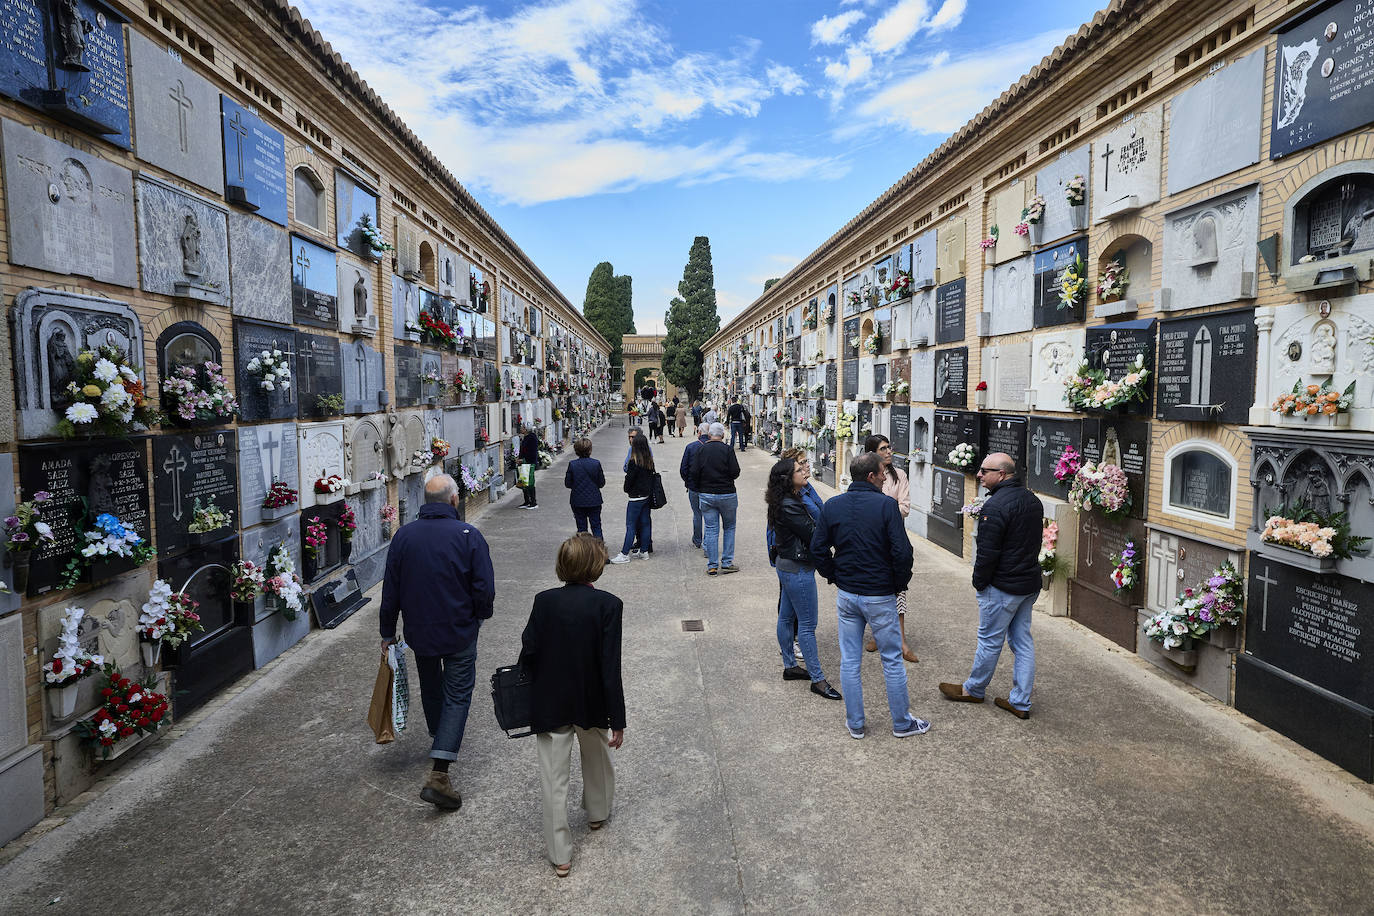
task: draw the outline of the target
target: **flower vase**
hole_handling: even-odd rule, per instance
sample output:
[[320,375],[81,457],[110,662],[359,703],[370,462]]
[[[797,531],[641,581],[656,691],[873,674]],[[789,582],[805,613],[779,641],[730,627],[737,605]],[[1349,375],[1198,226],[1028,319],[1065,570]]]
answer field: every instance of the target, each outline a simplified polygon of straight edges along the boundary
[[322,505],[328,505],[339,501],[345,498],[345,494],[342,489],[337,492],[329,493],[316,493],[316,503]]
[[381,533],[383,540],[390,540],[392,536],[392,524],[389,522],[383,522],[381,526]]
[[161,659],[162,640],[140,640],[139,642],[140,651],[142,662],[145,668],[150,669],[155,668]]
[[340,548],[340,556],[342,564],[348,564],[352,551],[353,543],[351,537],[345,537],[341,539]]
[[1257,553],[1279,562],[1319,574],[1333,573],[1336,569],[1337,559],[1334,555],[1318,557],[1308,551],[1262,540]]
[[1164,647],[1162,643],[1157,643],[1159,653],[1172,664],[1190,673],[1197,667],[1197,652],[1194,639],[1190,637],[1184,637],[1181,646],[1170,648]]
[[262,521],[267,522],[276,521],[289,515],[295,511],[295,503],[270,508],[266,507],[261,508],[260,512]]
[[1069,205],[1071,225],[1074,230],[1083,230],[1087,228],[1087,210],[1086,201],[1083,203]]
[[317,576],[318,566],[317,558],[314,554],[307,551],[302,555],[302,576],[305,582],[313,582]]
[[8,562],[13,565],[13,592],[17,595],[25,595],[28,588],[31,557],[31,551],[15,551],[6,553]]
[[977,409],[986,409],[987,405],[987,390],[979,390],[975,392],[975,405]]
[[73,679],[61,686],[49,687],[47,691],[50,713],[53,719],[60,721],[71,718],[75,712],[79,687],[79,679]]

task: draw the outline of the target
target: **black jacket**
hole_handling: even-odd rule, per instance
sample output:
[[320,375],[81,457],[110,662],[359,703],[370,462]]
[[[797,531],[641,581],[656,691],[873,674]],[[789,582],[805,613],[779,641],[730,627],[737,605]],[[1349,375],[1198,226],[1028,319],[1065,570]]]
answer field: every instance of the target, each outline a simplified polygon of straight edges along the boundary
[[586,728],[625,729],[626,717],[621,671],[622,600],[611,594],[588,585],[571,584],[537,593],[523,637],[519,665],[532,677],[532,731],[543,732],[570,725]]
[[519,447],[518,456],[521,463],[539,464],[539,453],[538,446],[539,440],[535,433],[531,431],[522,438]]
[[648,470],[631,460],[625,474],[623,486],[624,492],[631,498],[649,497],[652,493],[652,487],[654,472]]
[[829,500],[822,508],[810,546],[818,570],[839,588],[853,594],[868,596],[895,595],[906,590],[912,575],[913,551],[896,501],[865,481],[854,481],[846,492]]
[[774,526],[775,544],[779,558],[786,558],[813,568],[817,565],[811,553],[810,546],[816,525],[801,496],[789,495],[784,498],[781,508],[781,517],[778,524]]
[[711,440],[704,443],[693,454],[688,489],[697,493],[718,494],[731,494],[736,492],[734,481],[739,477],[740,469],[734,451],[722,440]]
[[727,410],[727,417],[730,422],[743,422],[745,415],[745,410],[741,404],[737,403],[729,406]]
[[971,581],[977,591],[991,585],[1016,597],[1037,593],[1041,587],[1041,570],[1038,558],[1042,540],[1044,509],[1042,502],[1017,478],[1010,478],[994,486],[979,515],[976,556]]
[[706,442],[710,441],[708,436],[700,435],[697,439],[686,445],[680,464],[680,475],[687,489],[691,490],[691,475],[694,455]]

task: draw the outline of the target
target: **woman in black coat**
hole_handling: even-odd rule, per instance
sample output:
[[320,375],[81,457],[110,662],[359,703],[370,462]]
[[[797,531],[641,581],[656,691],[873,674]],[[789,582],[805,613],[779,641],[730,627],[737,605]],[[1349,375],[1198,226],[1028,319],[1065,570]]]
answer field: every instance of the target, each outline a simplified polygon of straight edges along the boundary
[[560,545],[555,573],[566,585],[538,593],[524,633],[519,665],[532,679],[531,729],[536,732],[546,847],[558,877],[565,877],[571,869],[572,844],[567,807],[571,752],[574,734],[579,747],[584,785],[583,804],[591,830],[601,829],[611,814],[614,791],[614,772],[609,750],[622,746],[626,722],[621,667],[622,600],[593,586],[604,568],[606,557],[601,542],[588,533],[580,533]]
[[[627,495],[626,532],[621,552],[610,559],[611,563],[618,564],[628,562],[633,558],[647,558],[652,552],[651,500],[655,467],[647,436],[637,435],[631,441],[631,454],[626,466],[623,488]],[[636,542],[640,545],[638,550],[632,549]]]

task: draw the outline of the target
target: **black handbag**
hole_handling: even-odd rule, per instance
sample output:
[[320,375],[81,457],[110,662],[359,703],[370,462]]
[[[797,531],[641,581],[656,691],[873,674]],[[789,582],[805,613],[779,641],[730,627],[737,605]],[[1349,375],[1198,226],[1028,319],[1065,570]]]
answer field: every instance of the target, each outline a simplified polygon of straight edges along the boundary
[[660,509],[665,507],[667,503],[667,498],[660,473],[654,472],[652,480],[652,485],[650,498],[650,509],[655,510]]
[[492,693],[495,715],[499,727],[506,731],[508,738],[519,738],[535,734],[531,729],[532,711],[532,680],[525,671],[518,666],[504,666],[496,670],[491,678]]

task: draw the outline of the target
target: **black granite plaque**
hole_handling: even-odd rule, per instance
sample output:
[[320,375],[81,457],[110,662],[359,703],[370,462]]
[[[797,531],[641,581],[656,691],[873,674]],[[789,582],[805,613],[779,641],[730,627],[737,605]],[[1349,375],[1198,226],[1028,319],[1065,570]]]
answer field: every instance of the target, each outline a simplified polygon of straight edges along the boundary
[[951,282],[937,287],[935,294],[936,306],[936,342],[941,344],[962,341],[965,335],[966,309],[966,278],[962,277]]
[[931,509],[932,515],[947,522],[961,524],[963,517],[960,511],[964,504],[965,482],[963,473],[935,467],[934,472]]
[[271,127],[253,112],[221,94],[221,112],[226,191],[226,197],[236,205],[256,212],[263,217],[284,226],[287,221],[286,169],[284,135]]
[[858,358],[862,342],[859,338],[860,332],[860,321],[858,317],[845,319],[842,326],[842,358],[847,360]]
[[838,397],[838,368],[833,361],[825,364],[825,399],[833,400]]
[[873,412],[873,404],[864,400],[857,405],[856,444],[862,449],[864,441],[871,432]]
[[1081,454],[1083,445],[1082,420],[1053,418],[1034,416],[1029,419],[1027,430],[1027,458],[1024,470],[1024,479],[1029,487],[1039,492],[1053,495],[1060,498],[1066,497],[1069,484],[1056,481],[1054,471],[1058,461],[1067,447],[1071,447]]
[[968,347],[959,347],[936,351],[934,359],[935,373],[935,404],[945,407],[963,407],[967,405],[968,355]]
[[235,319],[235,379],[241,419],[248,421],[293,418],[297,412],[297,380],[293,377],[285,389],[275,381],[271,392],[262,387],[262,377],[248,370],[249,363],[261,357],[263,352],[281,351],[294,376],[296,369],[295,353],[297,336],[292,329],[282,326]]
[[981,451],[983,456],[997,452],[1003,452],[1009,455],[1015,460],[1018,474],[1024,479],[1026,466],[1027,426],[1027,418],[1022,416],[991,415],[986,418],[985,448]]
[[333,330],[338,324],[336,253],[295,235],[291,239],[292,267],[292,293],[293,313],[296,323]]
[[870,396],[876,399],[886,399],[887,396],[884,390],[888,380],[888,364],[884,363],[875,363],[873,367],[873,383],[871,392],[863,393],[863,396]]
[[298,392],[298,416],[302,418],[315,418],[336,415],[341,411],[330,410],[318,401],[324,395],[343,395],[343,385],[340,343],[336,338],[302,332],[296,332],[296,367],[295,374]]
[[1335,4],[1320,4],[1279,26],[1272,112],[1271,155],[1272,160],[1309,147],[1374,121],[1374,56],[1369,53],[1374,44],[1374,23],[1367,0],[1344,0]]
[[846,359],[843,363],[843,395],[845,399],[857,399],[859,395],[858,387],[859,371],[858,361],[854,359]]
[[239,525],[238,512],[237,440],[235,431],[219,430],[190,435],[160,436],[153,438],[153,474],[159,557],[167,557],[184,551],[205,538],[191,535],[188,530],[193,521],[195,504],[206,506],[212,501],[220,509],[231,514],[233,523],[210,534],[214,540],[234,534]]
[[251,612],[245,617],[237,617],[229,593],[230,571],[239,558],[239,538],[233,534],[223,539],[160,561],[158,565],[158,576],[169,583],[174,591],[183,592],[200,604],[197,611],[205,628],[164,659],[177,665],[176,689],[173,695],[174,713],[179,716],[199,706],[221,689],[252,669],[254,660],[251,630]]
[[133,439],[111,439],[94,444],[68,443],[19,447],[21,499],[28,500],[39,490],[53,494],[42,517],[53,528],[54,540],[38,547],[32,552],[29,591],[34,595],[53,589],[76,548],[85,544],[83,532],[90,529],[97,514],[112,513],[127,527],[148,539],[152,536],[149,502],[145,436]]
[[[396,345],[394,349],[396,377],[396,402],[398,407],[417,406],[420,402],[422,387],[420,382],[421,366],[421,355],[419,347]],[[491,367],[488,363],[487,368],[489,376]],[[489,386],[488,395],[492,395]]]
[[1061,308],[1061,281],[1066,270],[1075,263],[1075,258],[1081,258],[1086,266],[1087,254],[1087,238],[1080,237],[1050,248],[1035,252],[1034,260],[1035,299],[1033,317],[1033,323],[1036,328],[1075,323],[1085,320],[1087,295],[1082,296],[1073,308]]
[[911,418],[910,407],[905,405],[895,405],[891,408],[890,417],[890,440],[894,453],[904,455],[908,453],[910,448],[910,434]]
[[[1154,371],[1154,349],[1157,323],[1153,318],[1091,327],[1086,330],[1085,351],[1087,360],[1092,368],[1105,370],[1108,378],[1118,381],[1135,369],[1137,359],[1142,357],[1145,370]],[[1147,379],[1145,402],[1134,401],[1115,409],[1117,412],[1149,416],[1151,400],[1150,395],[1154,387],[1153,380]]]
[[1256,376],[1256,330],[1253,310],[1246,309],[1164,321],[1159,330],[1157,393],[1157,416],[1161,419],[1242,424],[1248,422],[1248,410],[1253,400]]
[[[1148,552],[1148,535],[1143,521],[1134,518],[1115,520],[1106,519],[1099,511],[1078,513],[1077,579],[1103,594],[1107,599],[1127,608],[1144,604],[1144,583],[1148,581],[1145,564]],[[1133,542],[1139,563],[1137,588],[1118,594],[1110,578],[1115,565],[1111,560],[1112,554],[1119,554],[1128,541]]]
[[1111,418],[1082,420],[1083,454],[1085,461],[1116,464],[1126,472],[1132,500],[1130,515],[1134,518],[1144,518],[1146,514],[1146,498],[1149,470],[1150,430],[1148,421]]
[[976,449],[980,459],[984,454],[985,424],[986,417],[978,412],[937,410],[935,414],[932,447],[934,451],[933,460],[936,465],[963,473],[973,473],[977,468],[961,469],[949,463],[948,457],[951,450],[959,443],[968,443]]

